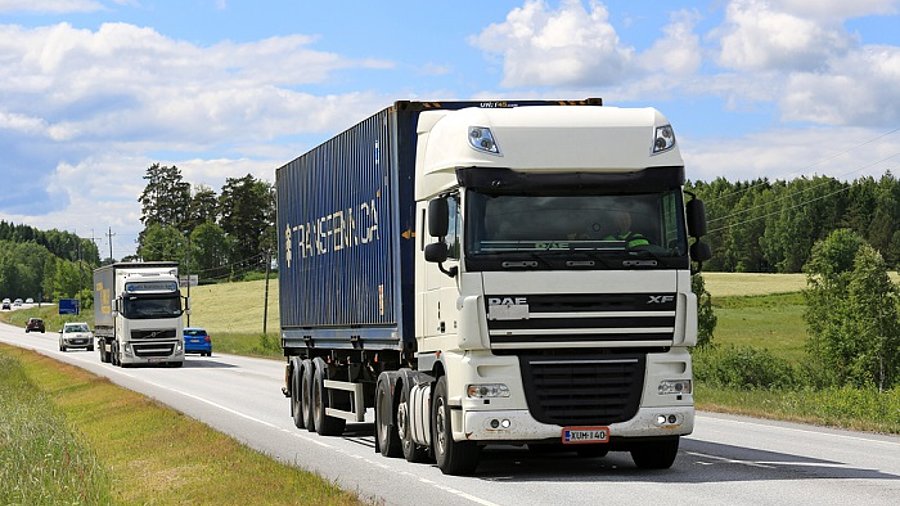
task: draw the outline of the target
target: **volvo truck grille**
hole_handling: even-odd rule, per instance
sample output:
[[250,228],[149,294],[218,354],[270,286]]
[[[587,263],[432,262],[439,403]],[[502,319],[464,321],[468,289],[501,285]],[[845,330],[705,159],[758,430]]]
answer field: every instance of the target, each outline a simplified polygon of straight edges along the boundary
[[566,426],[571,425],[606,425],[631,419],[638,410],[642,391],[646,359],[644,354],[605,354],[601,355],[560,356],[544,355],[519,356],[526,397],[530,413],[539,422]]
[[[514,296],[502,295],[487,295],[485,299],[491,345],[493,349],[533,349],[551,347],[583,348],[597,346],[671,346],[674,335],[676,315],[676,297],[674,293],[627,293],[623,294],[565,294]],[[514,301],[520,304],[492,309],[491,302]]]
[[176,329],[156,329],[154,330],[131,330],[131,339],[174,339],[177,335]]
[[174,348],[174,343],[144,343],[140,344],[132,344],[135,355],[139,357],[164,357],[172,355]]

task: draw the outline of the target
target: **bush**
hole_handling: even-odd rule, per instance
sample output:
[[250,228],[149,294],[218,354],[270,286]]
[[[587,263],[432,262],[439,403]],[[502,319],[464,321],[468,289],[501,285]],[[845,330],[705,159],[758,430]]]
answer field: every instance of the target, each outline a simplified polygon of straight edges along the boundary
[[744,346],[736,347],[730,346],[725,348],[702,350],[695,354],[694,373],[697,380],[724,387],[760,389],[790,389],[797,386],[796,373],[788,362],[777,357],[767,350]]

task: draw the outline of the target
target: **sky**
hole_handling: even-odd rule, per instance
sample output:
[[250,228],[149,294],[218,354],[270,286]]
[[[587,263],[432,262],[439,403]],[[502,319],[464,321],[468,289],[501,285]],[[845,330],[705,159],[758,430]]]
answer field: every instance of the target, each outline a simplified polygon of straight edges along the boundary
[[483,1],[245,0],[0,0],[0,219],[44,229],[57,228],[96,240],[102,256],[109,255],[111,229],[114,258],[135,254],[145,170],[154,163],[179,166],[186,181],[220,191],[227,178],[252,174],[273,183],[275,169],[349,126],[399,100],[504,99],[602,97],[607,106],[658,108],[673,123],[690,180],[788,178],[823,174],[846,180],[900,171],[900,0],[666,0],[495,0]]

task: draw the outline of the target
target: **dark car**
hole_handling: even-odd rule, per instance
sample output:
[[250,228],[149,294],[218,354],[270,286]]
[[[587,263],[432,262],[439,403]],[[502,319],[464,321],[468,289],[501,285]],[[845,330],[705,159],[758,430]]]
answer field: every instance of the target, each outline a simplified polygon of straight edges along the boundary
[[29,318],[26,325],[25,330],[26,334],[32,331],[38,331],[44,334],[45,330],[45,325],[43,320],[39,318]]
[[185,353],[198,353],[202,356],[211,356],[212,348],[211,338],[206,330],[202,328],[192,327],[183,329],[184,341],[184,349]]

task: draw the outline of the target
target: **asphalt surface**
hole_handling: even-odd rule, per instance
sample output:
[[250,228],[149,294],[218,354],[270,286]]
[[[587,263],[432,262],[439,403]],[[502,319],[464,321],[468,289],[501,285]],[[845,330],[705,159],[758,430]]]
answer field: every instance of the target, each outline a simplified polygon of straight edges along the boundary
[[699,413],[694,434],[683,439],[677,461],[671,470],[649,472],[636,469],[627,453],[612,453],[600,459],[582,459],[567,455],[536,456],[519,447],[489,447],[482,455],[482,462],[474,477],[446,477],[433,465],[408,463],[402,459],[387,459],[375,453],[372,423],[350,424],[344,437],[323,437],[294,427],[289,414],[289,401],[280,394],[284,373],[283,362],[214,353],[212,358],[189,356],[183,368],[118,368],[99,362],[98,352],[58,352],[56,333],[25,334],[23,329],[0,324],[0,341],[35,350],[59,360],[72,363],[168,405],[276,459],[316,472],[373,503],[396,505],[583,505],[614,504],[633,505],[690,504],[778,505],[785,504],[846,505],[900,505],[900,438],[722,415]]

